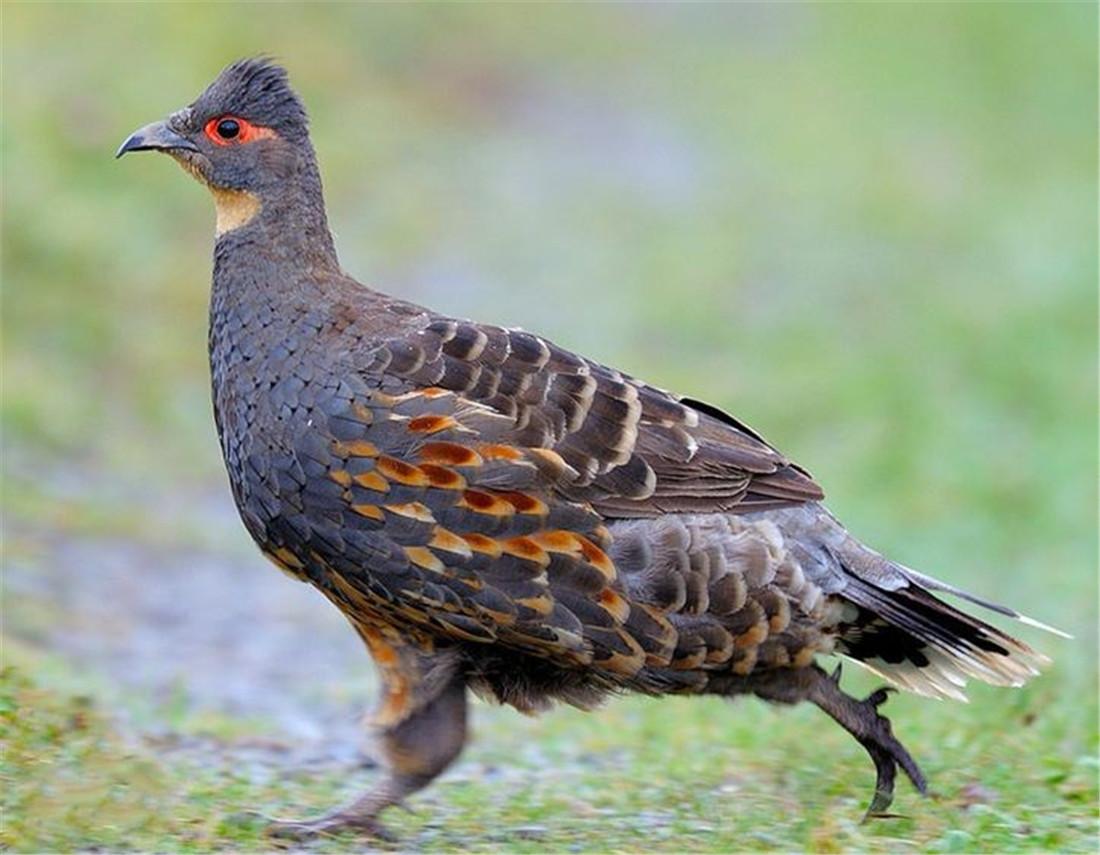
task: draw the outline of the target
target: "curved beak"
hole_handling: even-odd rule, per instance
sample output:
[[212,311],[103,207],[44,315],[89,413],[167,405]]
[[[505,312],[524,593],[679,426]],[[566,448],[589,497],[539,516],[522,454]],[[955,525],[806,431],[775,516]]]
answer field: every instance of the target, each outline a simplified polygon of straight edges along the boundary
[[179,149],[197,152],[198,148],[187,139],[168,128],[166,122],[161,121],[149,124],[132,133],[122,144],[116,152],[116,159],[128,152],[135,151],[152,150],[165,151]]

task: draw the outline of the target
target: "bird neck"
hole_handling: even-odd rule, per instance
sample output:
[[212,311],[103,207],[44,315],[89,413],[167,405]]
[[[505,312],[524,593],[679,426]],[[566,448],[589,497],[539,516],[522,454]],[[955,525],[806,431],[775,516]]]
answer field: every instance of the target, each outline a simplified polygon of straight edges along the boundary
[[328,227],[321,180],[312,148],[307,145],[293,165],[257,192],[242,190],[213,190],[217,215],[216,262],[237,266],[233,263],[274,265],[286,275],[299,272],[321,275],[340,271],[332,236]]

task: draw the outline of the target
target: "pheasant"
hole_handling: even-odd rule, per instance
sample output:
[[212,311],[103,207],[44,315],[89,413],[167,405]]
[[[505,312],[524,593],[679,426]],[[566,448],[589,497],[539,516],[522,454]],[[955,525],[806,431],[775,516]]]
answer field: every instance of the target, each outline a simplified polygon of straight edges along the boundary
[[380,835],[379,814],[427,785],[455,759],[466,741],[468,693],[533,713],[559,701],[589,710],[611,694],[755,696],[779,704],[811,701],[860,742],[875,764],[876,784],[868,815],[881,814],[891,804],[898,767],[922,794],[926,779],[878,709],[888,695],[885,687],[860,700],[840,689],[840,667],[828,674],[816,660],[833,653],[862,664],[894,686],[927,696],[961,699],[966,678],[1019,687],[1049,660],[1034,649],[934,596],[942,591],[1035,626],[1030,618],[891,561],[859,542],[828,512],[813,478],[744,424],[714,406],[665,391],[528,332],[452,318],[368,288],[340,269],[329,228],[305,110],[283,68],[262,57],[233,63],[190,105],[131,134],[117,152],[165,151],[212,192],[217,212],[209,338],[214,414],[232,492],[244,525],[263,553],[290,576],[316,586],[348,619],[375,661],[383,692],[371,722],[386,768],[379,783],[353,802],[317,819],[276,822],[275,831],[304,834],[348,829]]

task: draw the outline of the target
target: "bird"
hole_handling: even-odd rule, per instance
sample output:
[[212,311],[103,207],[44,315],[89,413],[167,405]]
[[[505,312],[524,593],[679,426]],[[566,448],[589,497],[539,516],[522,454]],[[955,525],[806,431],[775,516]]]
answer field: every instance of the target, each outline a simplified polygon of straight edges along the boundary
[[[534,714],[561,703],[589,710],[615,694],[752,696],[778,704],[812,703],[853,736],[872,758],[877,778],[867,817],[883,815],[892,802],[899,768],[922,795],[927,779],[879,709],[894,688],[936,698],[962,699],[968,677],[999,686],[1020,686],[1050,661],[1045,655],[936,595],[951,594],[975,606],[1056,632],[1032,618],[892,561],[854,538],[823,504],[824,493],[812,476],[745,424],[716,406],[669,392],[524,330],[450,317],[366,286],[342,270],[331,235],[306,110],[280,63],[252,56],[229,65],[191,104],[129,135],[115,154],[149,150],[168,154],[213,194],[216,222],[208,342],[215,423],[232,494],[244,526],[266,557],[293,578],[313,585],[342,612],[365,644],[380,677],[380,697],[369,721],[383,764],[378,782],[352,801],[320,817],[272,821],[272,832],[306,836],[344,831],[385,836],[380,814],[425,787],[455,760],[466,742],[470,695]],[[851,696],[819,661],[829,655],[858,663],[888,682],[865,698]]]

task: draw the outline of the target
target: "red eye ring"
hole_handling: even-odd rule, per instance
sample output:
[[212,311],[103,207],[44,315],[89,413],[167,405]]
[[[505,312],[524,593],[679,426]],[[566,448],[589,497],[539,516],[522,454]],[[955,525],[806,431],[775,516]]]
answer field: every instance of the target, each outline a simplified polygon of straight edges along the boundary
[[256,126],[238,116],[226,115],[208,120],[203,131],[211,141],[220,146],[249,143],[258,138],[270,136],[271,130]]

